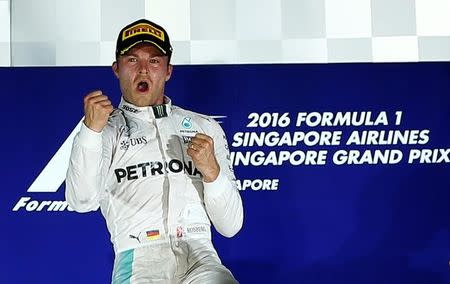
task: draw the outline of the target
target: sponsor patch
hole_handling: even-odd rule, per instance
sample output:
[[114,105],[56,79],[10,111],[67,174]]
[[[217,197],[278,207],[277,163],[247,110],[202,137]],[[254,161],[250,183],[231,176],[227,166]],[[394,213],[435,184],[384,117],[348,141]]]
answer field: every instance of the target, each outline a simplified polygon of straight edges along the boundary
[[181,122],[183,128],[186,129],[191,129],[192,127],[192,118],[190,117],[185,117],[182,122],[182,124]]
[[123,150],[127,150],[130,146],[134,147],[133,146],[144,144],[147,144],[147,138],[144,136],[140,137],[134,138],[126,138],[126,140],[120,142],[120,149]]
[[180,226],[179,225],[176,229],[176,234],[177,238],[182,238],[184,235],[184,231],[182,227]]
[[138,113],[140,112],[139,110],[132,107],[126,105],[122,105],[121,108],[126,111],[134,113]]
[[182,137],[184,145],[185,144],[189,144],[187,143],[191,142],[192,138],[192,136],[186,136],[182,135],[181,137]]
[[131,165],[124,168],[118,168],[114,169],[114,173],[116,177],[118,184],[126,180],[127,181],[135,180],[139,178],[144,178],[150,176],[162,175],[166,173],[177,173],[184,172],[191,176],[202,176],[199,170],[197,169],[192,161],[183,162],[179,160],[174,159],[167,162],[152,161],[146,162],[142,162],[136,165]]
[[141,34],[149,34],[163,41],[164,41],[164,33],[159,29],[149,24],[145,23],[141,23],[133,26],[123,31],[122,36],[122,40],[126,40],[128,38]]
[[207,233],[208,231],[205,225],[194,225],[192,226],[188,226],[186,230],[187,234],[196,234]]
[[140,231],[139,234],[137,236],[130,234],[129,237],[130,239],[134,239],[140,243],[140,241],[139,237],[141,233]]

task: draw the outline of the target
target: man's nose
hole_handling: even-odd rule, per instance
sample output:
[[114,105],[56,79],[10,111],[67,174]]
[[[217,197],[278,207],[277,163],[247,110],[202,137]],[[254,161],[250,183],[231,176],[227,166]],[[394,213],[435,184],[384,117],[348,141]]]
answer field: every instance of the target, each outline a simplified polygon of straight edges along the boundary
[[141,60],[139,64],[139,73],[142,74],[148,74],[149,70],[149,63],[147,61],[143,60]]

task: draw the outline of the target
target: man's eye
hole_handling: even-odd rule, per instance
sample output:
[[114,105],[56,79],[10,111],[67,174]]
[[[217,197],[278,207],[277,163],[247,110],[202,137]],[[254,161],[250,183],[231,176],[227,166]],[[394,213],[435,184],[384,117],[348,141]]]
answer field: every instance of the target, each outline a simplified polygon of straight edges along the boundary
[[128,60],[128,62],[137,62],[137,59],[133,57],[130,57]]
[[159,63],[159,60],[157,59],[150,59],[150,63],[155,64]]

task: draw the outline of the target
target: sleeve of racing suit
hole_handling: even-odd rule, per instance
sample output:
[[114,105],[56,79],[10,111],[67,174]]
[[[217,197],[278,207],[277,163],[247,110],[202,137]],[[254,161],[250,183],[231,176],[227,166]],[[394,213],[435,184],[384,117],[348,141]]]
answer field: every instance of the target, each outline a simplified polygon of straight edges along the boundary
[[66,179],[66,183],[65,198],[71,208],[78,212],[85,212],[97,210],[99,207],[99,199],[103,186],[105,173],[102,172],[103,166],[106,162],[103,153],[104,149],[102,136],[106,135],[104,129],[102,134],[89,129],[83,122],[80,131],[74,138]]
[[207,212],[214,226],[219,233],[226,237],[232,237],[241,229],[243,222],[243,207],[241,198],[237,188],[236,181],[231,162],[226,137],[221,127],[214,121],[215,128],[213,133],[213,137],[216,157],[220,167],[220,171],[218,176],[214,182],[203,182],[204,186],[204,201]]

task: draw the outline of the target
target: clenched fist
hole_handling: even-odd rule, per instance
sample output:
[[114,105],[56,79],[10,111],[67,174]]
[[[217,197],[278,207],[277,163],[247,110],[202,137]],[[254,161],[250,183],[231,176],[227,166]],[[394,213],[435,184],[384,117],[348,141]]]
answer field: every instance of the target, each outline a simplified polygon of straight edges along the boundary
[[97,132],[101,132],[107,123],[109,116],[113,110],[113,107],[111,102],[106,95],[103,95],[101,91],[94,91],[85,96],[84,101],[84,109],[85,115],[84,124],[92,130]]
[[202,173],[205,182],[213,182],[217,177],[220,171],[220,167],[215,156],[214,147],[214,143],[213,139],[209,136],[201,133],[197,133],[194,137],[192,137],[191,141],[188,145],[187,153],[192,159],[196,168]]

